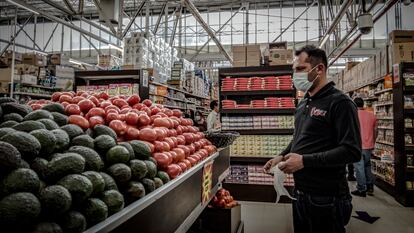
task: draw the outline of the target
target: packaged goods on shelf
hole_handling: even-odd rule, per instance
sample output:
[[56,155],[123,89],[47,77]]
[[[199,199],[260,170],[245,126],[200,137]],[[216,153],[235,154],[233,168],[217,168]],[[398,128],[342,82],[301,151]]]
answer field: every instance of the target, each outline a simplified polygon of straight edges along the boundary
[[379,143],[377,143],[375,144],[374,155],[384,161],[394,161],[394,147],[392,146]]
[[413,128],[414,127],[414,123],[412,122],[414,122],[412,118],[405,118],[405,128]]
[[293,50],[289,49],[269,49],[269,65],[271,66],[273,65],[290,64],[293,62]]
[[414,168],[414,155],[412,154],[407,154],[406,157],[407,155],[407,160],[406,164],[407,162],[407,167],[410,168]]
[[285,149],[292,139],[292,135],[241,135],[230,147],[231,155],[244,156],[263,157],[273,156],[278,154]]
[[393,162],[376,160],[371,160],[371,165],[373,174],[375,175],[384,181],[385,181],[393,186],[395,185],[395,175],[394,164]]
[[226,130],[249,129],[293,129],[294,125],[294,116],[246,116],[242,117],[222,117],[222,129]]
[[229,77],[222,80],[222,84],[221,89],[223,91],[238,91],[261,90],[292,90],[293,88],[291,76],[287,75],[285,76],[273,76],[261,77],[239,78],[231,78]]
[[406,70],[403,74],[404,84],[406,87],[410,87],[414,86],[414,69],[409,69],[411,70]]
[[[12,64],[13,52],[14,51],[8,50],[7,50],[0,59],[2,60],[2,62],[9,66]],[[15,52],[15,64],[19,64],[21,63],[23,58],[23,54],[18,52]]]
[[235,101],[231,100],[222,100],[222,108],[224,109],[228,109],[253,108],[267,109],[288,108],[294,108],[295,106],[294,102],[294,98],[290,97],[284,97],[280,98],[274,97],[269,97],[262,100],[251,100],[249,104],[239,104]]

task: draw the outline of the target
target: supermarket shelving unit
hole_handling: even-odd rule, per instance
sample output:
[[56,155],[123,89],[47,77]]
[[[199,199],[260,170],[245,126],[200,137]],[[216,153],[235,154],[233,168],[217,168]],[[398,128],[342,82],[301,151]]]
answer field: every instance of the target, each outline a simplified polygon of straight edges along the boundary
[[[219,84],[220,88],[219,95],[219,103],[223,100],[236,100],[239,102],[248,102],[255,99],[262,99],[268,97],[296,97],[296,92],[294,89],[290,90],[263,90],[241,91],[221,91],[222,84],[222,80],[227,77],[233,78],[244,77],[258,77],[273,76],[292,75],[293,71],[291,65],[278,65],[280,66],[257,67],[240,67],[219,69]],[[229,190],[236,200],[246,201],[275,202],[276,198],[276,193],[272,184],[256,184],[236,183],[224,182],[223,187]],[[267,115],[271,116],[280,115],[294,115],[294,108],[272,108],[262,109],[258,108],[250,109],[238,108],[240,109],[220,109],[220,113],[221,117],[226,116],[242,116]],[[262,129],[251,128],[247,129],[229,129],[229,131],[236,131],[243,135],[292,135],[294,130],[282,128],[280,129]],[[263,166],[271,157],[238,156],[231,153],[230,158],[230,165],[256,165]],[[288,198],[282,197],[280,202],[291,202]],[[286,186],[289,191],[293,190],[293,186]]]

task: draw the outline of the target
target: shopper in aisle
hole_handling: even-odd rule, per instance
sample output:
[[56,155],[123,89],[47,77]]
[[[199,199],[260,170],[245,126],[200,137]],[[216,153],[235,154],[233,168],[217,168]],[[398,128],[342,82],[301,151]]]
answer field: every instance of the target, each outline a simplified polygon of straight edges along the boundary
[[264,168],[267,172],[273,166],[278,165],[280,169],[286,173],[293,173],[295,185],[295,194],[296,199],[293,203],[293,220],[295,233],[342,233],[346,231],[344,226],[349,222],[352,210],[351,197],[346,177],[346,165],[361,160],[361,140],[357,110],[353,101],[347,96],[335,88],[332,82],[328,83],[326,75],[327,65],[327,57],[324,51],[313,46],[306,46],[295,52],[296,58],[294,65],[293,81],[296,88],[306,94],[304,98],[297,106],[295,116],[295,131],[293,139],[287,148],[278,156],[267,162]]
[[364,197],[368,194],[369,195],[373,195],[374,178],[371,169],[371,155],[373,151],[375,145],[375,141],[377,134],[377,126],[376,128],[377,121],[375,116],[373,112],[368,111],[364,109],[364,102],[362,98],[355,98],[354,101],[358,108],[358,114],[360,125],[362,144],[362,157],[360,161],[354,164],[356,170],[357,186],[357,190],[350,192],[354,195]]
[[210,107],[212,111],[209,114],[207,118],[207,131],[217,130],[220,129],[221,126],[219,118],[219,106],[217,100],[213,100],[210,104]]
[[205,117],[203,115],[200,111],[196,111],[195,114],[194,120],[195,126],[197,126],[200,130],[201,131],[205,131],[207,130],[206,121]]

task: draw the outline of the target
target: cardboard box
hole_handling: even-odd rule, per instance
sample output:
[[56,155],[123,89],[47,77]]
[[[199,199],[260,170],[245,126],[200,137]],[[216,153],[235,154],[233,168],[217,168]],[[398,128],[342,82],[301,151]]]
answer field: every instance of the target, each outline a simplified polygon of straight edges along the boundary
[[389,48],[389,57],[390,65],[398,64],[402,62],[409,62],[414,61],[414,42],[409,42],[407,43],[395,43],[390,45]]
[[[14,51],[8,50],[4,53],[4,57],[11,61],[12,60],[13,52]],[[20,61],[21,62],[23,58],[23,54],[18,52],[15,52],[15,59],[16,61]]]
[[[3,68],[1,69],[0,70],[0,81],[3,82],[10,82],[11,80],[11,68]],[[16,72],[15,73],[16,75]]]
[[381,51],[378,51],[375,56],[375,62],[374,67],[375,65],[375,75],[374,79],[380,78],[381,76]]
[[56,88],[61,89],[63,90],[61,91],[72,91],[73,89],[74,78],[58,77],[56,77]]
[[10,90],[9,82],[0,82],[0,93],[5,94],[9,94]]
[[60,54],[50,54],[48,57],[48,64],[53,65],[62,65],[63,63],[64,58],[64,54],[58,53]]
[[260,51],[260,45],[245,45],[247,54],[248,52],[252,52],[259,51],[260,53],[261,49]]
[[414,31],[412,30],[393,30],[389,35],[390,44],[399,43],[414,42]]
[[109,84],[108,91],[108,95],[113,96],[119,95],[119,93],[118,84]]
[[245,67],[246,65],[246,61],[233,61],[233,67]]
[[345,71],[349,71],[350,70],[354,67],[358,65],[360,62],[346,62],[345,69]]
[[252,66],[260,66],[260,61],[254,60],[256,61],[248,61],[250,60],[246,61],[246,66],[249,66],[247,67]]
[[381,58],[380,60],[381,64],[380,68],[381,70],[380,77],[387,75],[387,74],[393,69],[389,68],[389,64],[391,64],[391,62],[387,59],[389,59],[388,54],[388,45],[381,50],[380,56],[381,54]]
[[285,41],[286,42],[281,42],[269,43],[269,49],[287,49],[287,42]]
[[16,64],[15,67],[19,74],[29,74],[33,75],[38,76],[39,72],[39,67],[31,65],[25,64]]
[[293,61],[293,50],[289,49],[272,49],[270,50],[269,51],[269,65],[270,65],[291,64]]
[[246,52],[233,52],[233,61],[240,61],[242,62],[246,60]]
[[37,66],[45,66],[47,65],[47,61],[46,57],[38,54],[23,54],[23,58],[22,62],[23,64],[27,64]]
[[242,45],[234,45],[231,47],[232,53],[234,53],[237,52],[235,53],[242,52],[246,52],[246,47]]
[[37,76],[32,75],[28,74],[25,74],[21,75],[21,83],[35,85],[37,84]]

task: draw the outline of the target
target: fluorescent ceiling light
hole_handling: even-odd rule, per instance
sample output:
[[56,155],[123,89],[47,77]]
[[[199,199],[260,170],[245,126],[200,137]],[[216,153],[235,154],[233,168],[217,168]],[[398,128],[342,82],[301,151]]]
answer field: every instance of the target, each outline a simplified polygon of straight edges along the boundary
[[29,11],[35,14],[39,15],[39,12],[33,10],[26,6],[14,1],[15,0],[6,0],[6,1],[19,7]]
[[121,52],[123,52],[123,48],[121,47],[116,46],[111,44],[109,44],[109,48],[112,48],[117,50]]
[[80,61],[70,58],[69,61],[70,63],[75,64],[82,66],[87,66],[94,67],[93,65]]

